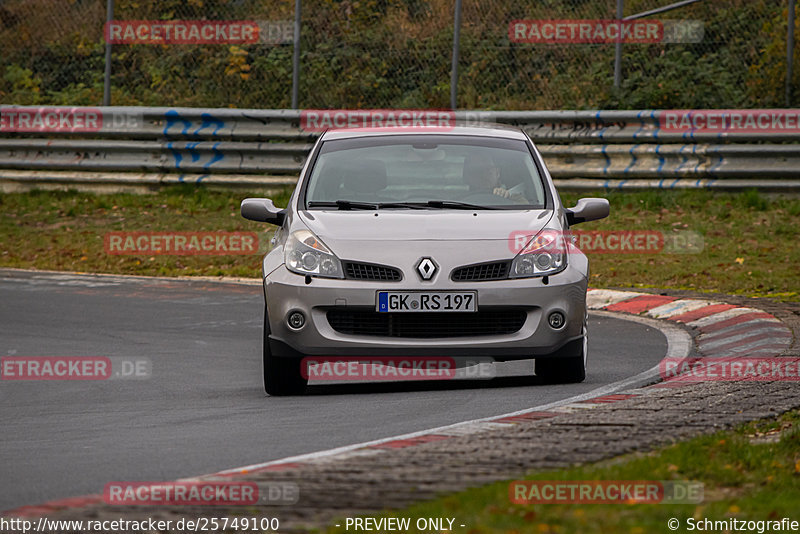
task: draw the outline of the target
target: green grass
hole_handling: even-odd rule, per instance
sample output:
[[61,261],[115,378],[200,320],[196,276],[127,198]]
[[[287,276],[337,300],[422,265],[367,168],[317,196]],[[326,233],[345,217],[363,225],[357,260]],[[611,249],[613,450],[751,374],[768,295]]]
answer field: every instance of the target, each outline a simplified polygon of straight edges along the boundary
[[[581,196],[605,196],[611,203],[611,215],[608,219],[578,225],[575,230],[656,230],[667,234],[683,231],[697,232],[704,237],[704,249],[698,254],[590,254],[592,287],[670,288],[768,297],[789,301],[800,301],[800,247],[796,246],[800,232],[800,198],[766,195],[753,190],[738,194],[701,191],[646,191],[638,192],[563,193],[562,198],[569,207]],[[218,192],[186,186],[169,188],[152,195],[119,194],[97,195],[68,192],[41,192],[0,194],[0,266],[8,267],[168,276],[189,275],[258,277],[260,265],[256,255],[222,256],[129,256],[111,255],[104,252],[103,237],[109,231],[257,231],[263,252],[275,227],[247,221],[239,216],[239,203],[245,196],[264,196],[258,192]],[[286,189],[275,198],[277,205],[286,205],[291,190]]]
[[[108,232],[151,232],[188,231],[257,232],[262,254],[266,249],[274,227],[245,220],[239,214],[239,201],[247,196],[264,196],[260,192],[244,193],[218,192],[186,186],[167,188],[158,194],[148,195],[125,194],[97,195],[72,192],[37,192],[0,195],[0,267],[48,269],[70,271],[169,276],[219,276],[258,277],[260,273],[259,255],[233,255],[219,256],[197,255],[145,255],[135,256],[106,254],[104,247],[104,235]],[[279,205],[286,205],[290,191],[286,189],[274,198]]]
[[[790,301],[800,301],[800,248],[797,241],[800,236],[800,197],[766,195],[753,190],[742,193],[726,193],[687,190],[681,191],[613,192],[596,194],[609,199],[612,213],[609,218],[576,226],[575,230],[656,230],[666,234],[681,232],[695,232],[703,235],[704,249],[696,254],[591,254],[590,285],[594,287],[631,287],[685,289],[698,291],[717,292]],[[590,195],[570,193],[561,195],[566,206],[572,205],[580,197]]]
[[[646,454],[634,454],[595,464],[568,469],[537,473],[517,480],[545,480],[549,481],[600,480],[618,481],[629,480],[692,481],[703,483],[704,498],[700,504],[513,504],[509,498],[509,480],[442,497],[438,499],[378,516],[410,518],[412,527],[418,518],[437,517],[456,518],[455,525],[465,524],[466,528],[456,527],[454,531],[474,534],[500,532],[507,533],[615,533],[646,534],[669,531],[666,521],[675,517],[682,523],[678,532],[686,532],[686,518],[718,520],[733,518],[744,520],[779,520],[784,517],[800,521],[798,506],[800,502],[800,412],[794,411],[774,420],[747,424],[734,430],[700,437]],[[344,523],[339,522],[343,527],[326,530],[329,534],[345,532]]]

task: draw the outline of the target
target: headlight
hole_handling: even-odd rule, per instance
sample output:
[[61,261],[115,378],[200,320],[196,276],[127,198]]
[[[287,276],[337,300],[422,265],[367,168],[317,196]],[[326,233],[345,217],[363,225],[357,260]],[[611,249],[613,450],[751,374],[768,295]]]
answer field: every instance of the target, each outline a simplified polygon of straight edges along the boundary
[[567,267],[567,242],[563,232],[554,230],[544,230],[535,236],[531,240],[517,255],[514,259],[511,266],[510,278],[520,278],[550,275],[561,271]]
[[289,270],[298,274],[334,278],[344,278],[342,265],[339,259],[311,232],[307,230],[299,230],[292,233],[287,240],[284,250],[285,254],[285,264]]

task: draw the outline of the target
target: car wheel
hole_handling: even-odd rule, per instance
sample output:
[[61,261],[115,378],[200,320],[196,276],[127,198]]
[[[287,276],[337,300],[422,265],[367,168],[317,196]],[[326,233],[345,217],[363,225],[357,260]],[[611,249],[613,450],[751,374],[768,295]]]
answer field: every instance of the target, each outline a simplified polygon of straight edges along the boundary
[[586,369],[588,338],[586,326],[584,326],[582,338],[569,343],[566,352],[575,354],[563,357],[544,359],[535,359],[535,374],[542,379],[543,383],[550,384],[579,383],[584,381],[586,376]]
[[270,330],[268,314],[265,306],[264,322],[263,351],[263,366],[264,388],[266,393],[272,396],[279,396],[298,395],[304,393],[308,380],[301,375],[301,360],[296,358],[280,358],[272,355],[269,340]]

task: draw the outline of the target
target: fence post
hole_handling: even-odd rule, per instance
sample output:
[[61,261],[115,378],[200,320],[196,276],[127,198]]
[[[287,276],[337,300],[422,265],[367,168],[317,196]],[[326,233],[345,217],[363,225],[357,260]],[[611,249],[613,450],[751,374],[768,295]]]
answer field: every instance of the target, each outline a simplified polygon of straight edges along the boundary
[[[106,32],[104,30],[104,37],[106,37],[105,54],[104,85],[102,106],[110,106],[111,104],[110,86],[111,82],[111,60],[112,46],[106,36]],[[114,5],[113,0],[107,0],[107,24],[110,24],[113,20],[113,13]]]
[[300,57],[300,45],[301,23],[301,0],[295,0],[295,8],[294,29],[293,44],[294,48],[293,53],[292,89],[291,102],[292,109],[297,109],[299,102],[299,79]]
[[451,81],[450,104],[451,109],[454,110],[457,108],[457,93],[458,71],[458,64],[460,40],[461,8],[462,0],[455,0],[454,26],[453,43],[452,63],[451,70]]
[[618,32],[618,38],[615,44],[614,82],[614,87],[618,89],[621,83],[621,72],[622,50],[622,23],[624,8],[624,0],[617,0],[616,5],[616,18],[619,25]]
[[794,34],[795,16],[795,0],[789,0],[788,14],[787,43],[787,61],[786,76],[785,99],[785,104],[787,108],[791,106],[791,95],[793,71]]

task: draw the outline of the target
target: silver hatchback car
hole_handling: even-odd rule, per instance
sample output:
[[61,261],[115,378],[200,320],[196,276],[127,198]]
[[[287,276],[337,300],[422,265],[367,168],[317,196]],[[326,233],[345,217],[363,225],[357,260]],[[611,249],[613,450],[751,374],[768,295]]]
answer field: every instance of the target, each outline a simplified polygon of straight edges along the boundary
[[606,199],[581,199],[574,208],[564,209],[540,153],[523,130],[499,126],[474,128],[328,130],[318,140],[308,158],[286,209],[278,209],[269,198],[246,198],[240,206],[243,218],[277,224],[274,246],[262,260],[265,302],[263,358],[265,391],[271,395],[302,394],[308,378],[301,366],[305,357],[359,357],[390,360],[396,357],[490,357],[497,361],[535,359],[535,373],[546,383],[582,382],[586,375],[588,258],[570,243],[569,226],[609,215],[609,205]]

